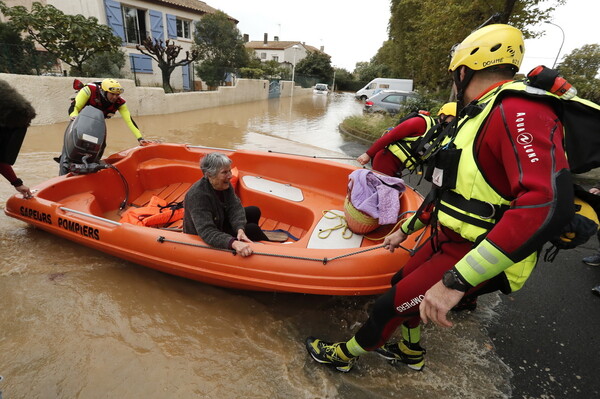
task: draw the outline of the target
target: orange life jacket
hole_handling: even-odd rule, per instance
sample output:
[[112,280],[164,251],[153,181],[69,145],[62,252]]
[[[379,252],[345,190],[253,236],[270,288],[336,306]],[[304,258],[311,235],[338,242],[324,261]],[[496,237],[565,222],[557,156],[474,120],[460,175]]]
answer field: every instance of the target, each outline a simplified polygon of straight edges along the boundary
[[184,214],[183,202],[178,202],[168,203],[159,197],[153,196],[146,206],[137,208],[133,207],[124,212],[120,220],[121,223],[128,223],[136,225],[152,227],[161,227],[182,219]]

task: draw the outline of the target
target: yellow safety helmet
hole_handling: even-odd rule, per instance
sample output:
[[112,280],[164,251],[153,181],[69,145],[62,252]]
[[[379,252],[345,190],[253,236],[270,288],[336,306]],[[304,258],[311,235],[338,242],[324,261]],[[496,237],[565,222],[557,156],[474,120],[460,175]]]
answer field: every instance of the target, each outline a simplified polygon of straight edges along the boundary
[[561,249],[566,249],[573,248],[584,243],[597,234],[599,223],[598,216],[590,204],[576,196],[574,200],[576,211],[575,215],[568,225],[564,227],[562,232],[558,239],[552,240],[551,241],[555,246]]
[[121,85],[117,80],[110,78],[109,78],[102,80],[101,87],[104,91],[109,92],[115,94],[120,94],[124,92],[124,88]]
[[457,103],[455,102],[451,102],[447,103],[442,106],[437,114],[438,116],[442,114],[446,115],[447,116],[456,116],[457,107]]
[[518,71],[524,56],[524,42],[522,34],[520,30],[512,26],[504,24],[492,24],[477,30],[469,35],[458,45],[452,49],[452,58],[449,67],[449,71],[455,71],[458,67],[463,65],[475,70],[479,70],[498,65],[514,65]]

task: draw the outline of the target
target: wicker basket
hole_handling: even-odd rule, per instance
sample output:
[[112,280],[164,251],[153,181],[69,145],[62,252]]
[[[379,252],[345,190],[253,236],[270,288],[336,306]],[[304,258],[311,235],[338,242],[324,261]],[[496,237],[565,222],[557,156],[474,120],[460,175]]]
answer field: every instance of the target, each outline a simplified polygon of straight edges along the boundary
[[379,227],[378,219],[374,218],[355,208],[351,202],[349,196],[346,196],[344,203],[344,212],[345,216],[349,229],[353,232],[357,234],[365,234],[370,232],[374,230]]

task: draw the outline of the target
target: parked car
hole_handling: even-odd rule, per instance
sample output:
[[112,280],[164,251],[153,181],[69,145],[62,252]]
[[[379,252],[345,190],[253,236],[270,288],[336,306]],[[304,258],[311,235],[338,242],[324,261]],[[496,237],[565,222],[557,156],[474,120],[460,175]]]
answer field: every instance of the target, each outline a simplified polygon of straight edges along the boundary
[[404,102],[409,98],[413,98],[417,96],[417,93],[413,92],[384,90],[377,93],[366,100],[363,110],[364,113],[388,113],[394,115],[400,111]]
[[356,98],[363,101],[373,96],[379,92],[384,90],[405,91],[409,92],[413,90],[413,79],[403,79],[381,78],[376,78],[371,81],[364,87],[356,92],[355,95]]
[[313,90],[313,94],[322,94],[326,95],[330,93],[329,92],[328,85],[326,84],[321,83],[317,83],[314,88]]

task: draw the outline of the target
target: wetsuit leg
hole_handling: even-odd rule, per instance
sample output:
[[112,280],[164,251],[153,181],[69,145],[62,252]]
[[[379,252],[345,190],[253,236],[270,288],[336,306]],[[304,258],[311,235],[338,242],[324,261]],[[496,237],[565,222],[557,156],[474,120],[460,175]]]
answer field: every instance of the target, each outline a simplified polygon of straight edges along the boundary
[[440,231],[438,235],[439,242],[438,251],[434,252],[430,245],[423,246],[409,261],[406,266],[407,272],[393,287],[376,300],[370,314],[369,318],[355,335],[357,343],[365,350],[374,350],[386,342],[402,322],[407,322],[409,326],[414,327],[419,324],[419,306],[426,291],[436,283],[441,280],[443,273],[453,267],[456,262],[472,249],[472,243],[468,241],[453,241]]
[[390,176],[396,176],[396,174],[400,174],[404,168],[402,163],[399,158],[395,156],[392,152],[386,149],[377,152],[373,158],[372,165],[373,169],[380,172]]

